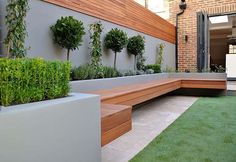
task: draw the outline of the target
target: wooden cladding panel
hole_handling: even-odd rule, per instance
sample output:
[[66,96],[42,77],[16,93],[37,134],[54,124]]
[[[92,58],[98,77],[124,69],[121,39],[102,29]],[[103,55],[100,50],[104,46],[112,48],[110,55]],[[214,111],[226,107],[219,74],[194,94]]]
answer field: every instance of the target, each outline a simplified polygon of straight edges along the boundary
[[101,144],[103,146],[118,138],[119,137],[128,132],[132,129],[132,121],[130,120],[126,122],[108,131],[104,133],[102,133]]
[[167,21],[158,16],[142,6],[138,4],[132,0],[42,0],[65,8],[67,8],[79,12],[92,16],[129,28],[152,36],[169,42],[175,44],[176,39],[175,36],[175,26],[171,24]]

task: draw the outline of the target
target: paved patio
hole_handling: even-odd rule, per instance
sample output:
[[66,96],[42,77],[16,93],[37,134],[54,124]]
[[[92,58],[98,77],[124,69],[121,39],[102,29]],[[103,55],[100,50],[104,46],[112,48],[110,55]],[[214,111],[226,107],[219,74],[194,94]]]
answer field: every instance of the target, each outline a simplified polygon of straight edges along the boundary
[[147,104],[141,106],[133,110],[133,114],[132,118],[133,122],[132,126],[133,126],[132,130],[111,143],[107,145],[102,148],[102,162],[126,162],[136,155],[140,151],[146,146],[158,135],[172,123],[184,112],[199,98],[195,97],[175,96],[166,96],[164,97],[160,97],[154,101]]

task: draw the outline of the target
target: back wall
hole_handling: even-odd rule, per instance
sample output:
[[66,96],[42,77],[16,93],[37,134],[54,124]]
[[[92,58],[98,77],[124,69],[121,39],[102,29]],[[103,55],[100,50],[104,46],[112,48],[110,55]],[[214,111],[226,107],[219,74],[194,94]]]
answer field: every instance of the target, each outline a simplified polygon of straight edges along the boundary
[[[62,60],[66,60],[66,50],[61,48],[54,44],[52,40],[52,34],[50,30],[50,26],[54,24],[61,16],[72,16],[83,22],[86,30],[86,34],[83,38],[83,43],[78,50],[71,52],[70,59],[73,65],[73,66],[77,66],[88,63],[90,60],[90,56],[89,41],[90,43],[88,28],[89,30],[89,24],[101,21],[104,27],[104,30],[102,36],[103,41],[105,36],[112,28],[119,28],[123,30],[127,33],[129,37],[139,34],[145,37],[146,43],[146,48],[144,56],[147,58],[146,64],[152,64],[155,62],[157,50],[157,46],[161,43],[165,43],[164,56],[164,62],[163,67],[167,67],[175,68],[175,44],[171,43],[137,31],[110,22],[68,9],[52,4],[38,0],[36,1],[29,1],[30,9],[26,19],[27,25],[28,37],[26,41],[26,46],[30,48],[28,52],[28,57],[42,57],[49,60],[53,60],[57,59]],[[125,48],[117,57],[117,69],[133,69],[134,65],[134,57],[128,54]],[[109,66],[113,66],[114,55],[112,51],[108,50],[103,47],[103,57],[102,55],[103,64]],[[7,0],[0,0],[0,5],[2,9],[0,15],[6,15],[5,7],[7,3]],[[6,37],[6,27],[3,20],[4,16],[2,16],[0,22],[3,29],[2,32],[2,38]]]

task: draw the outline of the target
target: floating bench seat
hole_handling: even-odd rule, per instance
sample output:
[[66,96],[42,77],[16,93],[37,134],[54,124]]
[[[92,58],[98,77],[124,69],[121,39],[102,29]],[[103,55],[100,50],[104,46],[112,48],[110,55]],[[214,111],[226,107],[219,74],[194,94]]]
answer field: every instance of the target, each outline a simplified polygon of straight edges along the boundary
[[154,82],[149,83],[137,84],[119,87],[108,90],[98,91],[92,93],[98,94],[102,97],[101,98],[102,103],[117,104],[133,106],[151,99],[162,95],[180,88],[181,84],[181,80],[179,79],[164,79],[166,80],[162,80]]
[[226,80],[222,79],[192,79],[170,78],[168,79],[159,80],[152,82],[135,84],[131,85],[121,86],[114,88],[105,90],[89,92],[89,93],[96,94],[100,95],[102,104],[101,109],[101,121],[102,133],[101,131],[102,139],[102,146],[110,142],[119,137],[125,133],[131,130],[132,119],[131,114],[132,116],[132,106],[136,105],[149,100],[168,93],[177,90],[181,88],[206,89],[210,89],[225,90],[227,84]]

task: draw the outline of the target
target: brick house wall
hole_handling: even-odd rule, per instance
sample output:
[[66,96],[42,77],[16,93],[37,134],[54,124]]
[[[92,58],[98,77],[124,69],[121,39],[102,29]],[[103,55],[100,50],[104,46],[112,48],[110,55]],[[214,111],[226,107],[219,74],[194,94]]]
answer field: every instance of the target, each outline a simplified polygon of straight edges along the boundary
[[[178,63],[179,71],[182,71],[189,70],[192,72],[197,71],[197,12],[204,11],[208,13],[208,14],[212,14],[227,13],[236,12],[236,0],[186,0],[187,5],[187,9],[186,9],[184,14],[179,17],[179,38],[178,59]],[[180,11],[179,6],[180,0],[169,0],[170,17],[169,20],[172,24],[176,25],[176,14]],[[188,42],[185,42],[185,35],[188,35]]]

